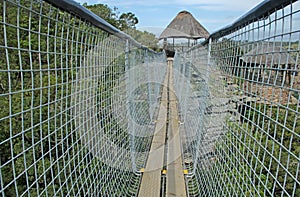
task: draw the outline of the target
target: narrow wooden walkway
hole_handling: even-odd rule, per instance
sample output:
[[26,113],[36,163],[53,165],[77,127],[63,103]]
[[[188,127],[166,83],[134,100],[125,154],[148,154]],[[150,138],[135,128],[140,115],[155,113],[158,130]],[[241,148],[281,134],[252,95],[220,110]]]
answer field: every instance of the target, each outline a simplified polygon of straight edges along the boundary
[[168,167],[167,165],[166,190],[166,196],[173,196],[182,197],[186,196],[186,189],[183,171],[182,163],[182,156],[180,136],[179,127],[179,120],[178,111],[177,100],[174,88],[174,79],[172,63],[171,61],[169,65],[169,70],[171,74],[169,80],[169,125],[168,134],[167,161]]
[[[179,136],[178,120],[177,101],[174,90],[173,80],[172,61],[168,61],[167,72],[164,83],[158,117],[152,143],[147,162],[143,175],[138,197],[155,197],[164,196],[161,191],[165,191],[167,196],[186,196],[186,188],[184,178],[182,164],[181,151],[180,134]],[[162,174],[165,174],[166,178],[166,184],[162,184]]]

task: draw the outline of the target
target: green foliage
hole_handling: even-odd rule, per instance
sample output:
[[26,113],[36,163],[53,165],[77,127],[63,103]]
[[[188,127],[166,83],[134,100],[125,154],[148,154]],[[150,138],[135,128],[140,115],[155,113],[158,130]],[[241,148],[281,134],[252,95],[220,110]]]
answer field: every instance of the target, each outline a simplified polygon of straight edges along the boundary
[[138,24],[138,18],[132,13],[131,12],[119,14],[118,10],[119,9],[115,7],[112,9],[106,5],[104,4],[99,4],[89,5],[86,3],[82,5],[87,8],[100,17],[112,25],[121,30],[125,30],[129,28],[135,28],[135,25]]
[[[242,180],[235,183],[242,185],[239,195],[251,196],[260,195],[270,196],[273,191],[275,196],[280,196],[282,193],[292,195],[296,185],[295,196],[300,195],[300,190],[295,181],[300,174],[296,171],[299,160],[300,151],[299,147],[300,121],[297,113],[297,106],[289,106],[289,109],[279,107],[269,106],[261,104],[252,109],[246,111],[245,117],[249,117],[249,121],[242,124],[231,122],[227,124],[229,131],[224,142],[218,146],[217,151],[229,157],[222,162],[229,163],[229,167],[228,171],[224,172],[223,177],[227,177],[230,183],[234,183],[237,180]],[[237,163],[230,163],[234,161]]]
[[102,4],[99,4],[89,5],[86,3],[84,3],[83,6],[87,8],[93,12],[95,14],[99,16],[106,21],[112,25],[118,28],[120,27],[119,24],[118,13],[118,9],[115,7],[112,9],[106,5]]
[[[25,0],[20,1],[0,1],[0,8],[1,12],[0,19],[2,23],[0,27],[0,138],[1,165],[0,174],[5,196],[25,195],[30,193],[31,196],[86,196],[91,190],[98,191],[107,191],[116,196],[124,196],[126,192],[126,178],[136,176],[131,172],[124,172],[107,166],[89,152],[82,142],[75,128],[74,119],[72,115],[71,96],[74,90],[72,86],[82,62],[87,52],[93,47],[89,40],[96,40],[100,43],[110,36],[103,32],[60,10],[54,8],[45,2]],[[107,83],[102,88],[99,84],[99,90],[103,100],[109,101],[112,95],[109,91],[116,85],[114,79],[118,79],[124,72],[125,57],[121,55],[111,66],[105,75]],[[123,138],[128,138],[127,133],[119,128],[116,120],[112,119],[104,125],[106,132],[117,133]],[[112,173],[117,177],[114,184],[106,186],[102,185],[103,177],[109,177]],[[108,107],[106,112],[99,110],[99,116],[111,115]],[[104,6],[108,19],[113,17],[110,13],[109,8]],[[99,102],[99,106],[112,104]],[[124,140],[124,147],[129,140]]]
[[155,51],[159,51],[158,43],[159,41],[155,36],[155,35],[146,31],[140,31],[136,29],[136,25],[139,23],[138,19],[135,15],[135,14],[131,12],[119,14],[118,8],[114,7],[113,9],[109,8],[107,5],[101,4],[89,5],[86,3],[82,5],[84,6],[108,22],[112,25],[128,34],[134,39],[140,43],[154,50]]
[[[119,78],[124,77],[125,71],[125,54],[121,54],[108,65],[105,69],[102,75],[103,77],[99,80],[98,84],[97,103],[97,109],[98,113],[97,116],[105,135],[113,142],[118,145],[125,149],[129,146],[129,140],[128,131],[121,127],[118,120],[114,118],[113,110],[112,105],[113,107],[112,99],[106,99],[108,98],[112,98],[113,96],[114,87],[119,85]],[[122,144],[117,143],[122,141]]]
[[155,37],[155,35],[146,31],[143,32],[132,28],[130,28],[124,31],[137,41],[145,46],[149,47],[150,48],[155,51],[159,51],[160,50],[158,44],[159,40]]
[[127,28],[125,29],[129,28],[135,28],[135,25],[139,22],[137,17],[133,13],[129,12],[128,13],[124,13],[120,15],[119,19],[120,29],[126,30],[124,29]]
[[[69,51],[80,51],[79,47],[66,40],[69,34],[64,28],[64,24],[55,22],[56,17],[59,20],[69,20],[68,15],[52,8],[47,4],[39,2],[22,0],[19,7],[11,1],[1,3],[1,10],[5,10],[5,26],[1,25],[0,35],[6,37],[0,40],[0,45],[10,47],[0,49],[0,62],[1,68],[0,77],[0,115],[1,121],[0,128],[1,132],[0,137],[1,144],[0,148],[1,154],[1,174],[6,196],[14,196],[22,194],[27,190],[33,195],[53,195],[62,182],[68,183],[67,177],[63,176],[65,171],[68,177],[72,176],[69,169],[65,168],[63,163],[68,161],[68,155],[76,155],[75,145],[71,144],[74,133],[70,130],[73,126],[73,122],[68,115],[70,111],[70,103],[68,97],[72,91],[69,82],[76,74],[72,68],[74,60],[69,59],[64,55]],[[68,194],[68,189],[63,187],[60,194]],[[73,19],[70,23],[76,26],[80,22]],[[40,19],[41,10],[46,14]],[[32,8],[31,12],[26,8]],[[18,26],[23,28],[16,28]]]

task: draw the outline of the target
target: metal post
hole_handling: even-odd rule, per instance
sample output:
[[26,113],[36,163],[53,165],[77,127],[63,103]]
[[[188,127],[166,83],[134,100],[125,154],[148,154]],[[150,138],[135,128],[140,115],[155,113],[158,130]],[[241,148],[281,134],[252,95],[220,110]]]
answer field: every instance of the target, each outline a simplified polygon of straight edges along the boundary
[[208,65],[212,64],[211,63],[210,58],[211,60],[211,50],[212,38],[209,38],[208,51]]
[[175,51],[175,41],[173,37],[173,51]]

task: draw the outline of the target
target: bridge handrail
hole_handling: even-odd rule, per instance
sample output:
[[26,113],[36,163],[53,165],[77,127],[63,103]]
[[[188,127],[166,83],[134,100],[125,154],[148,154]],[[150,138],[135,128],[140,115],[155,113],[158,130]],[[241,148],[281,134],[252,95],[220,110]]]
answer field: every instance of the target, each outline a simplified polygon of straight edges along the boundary
[[266,17],[275,12],[276,12],[277,9],[282,8],[289,4],[298,1],[296,0],[265,0],[249,11],[245,14],[243,15],[231,24],[224,27],[211,34],[210,37],[205,40],[202,44],[204,45],[208,44],[210,39],[216,40],[217,39],[221,37],[229,34],[235,31],[244,27],[251,22],[255,22]]
[[44,0],[47,2],[53,5],[58,8],[73,14],[77,16],[82,19],[83,19],[97,27],[105,31],[122,39],[128,40],[135,46],[139,48],[147,48],[127,34],[110,24],[106,21],[83,6],[76,2],[72,0],[59,0],[61,1],[53,0]]

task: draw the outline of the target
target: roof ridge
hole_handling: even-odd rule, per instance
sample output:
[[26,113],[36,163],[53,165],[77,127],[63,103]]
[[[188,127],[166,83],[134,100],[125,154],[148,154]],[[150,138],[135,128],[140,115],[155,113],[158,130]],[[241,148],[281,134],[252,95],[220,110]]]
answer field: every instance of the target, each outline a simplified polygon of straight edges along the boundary
[[189,11],[184,10],[180,12],[179,12],[175,18],[171,21],[167,27],[162,33],[159,38],[159,39],[170,38],[186,38],[191,39],[208,38],[210,34],[209,33],[193,16]]

